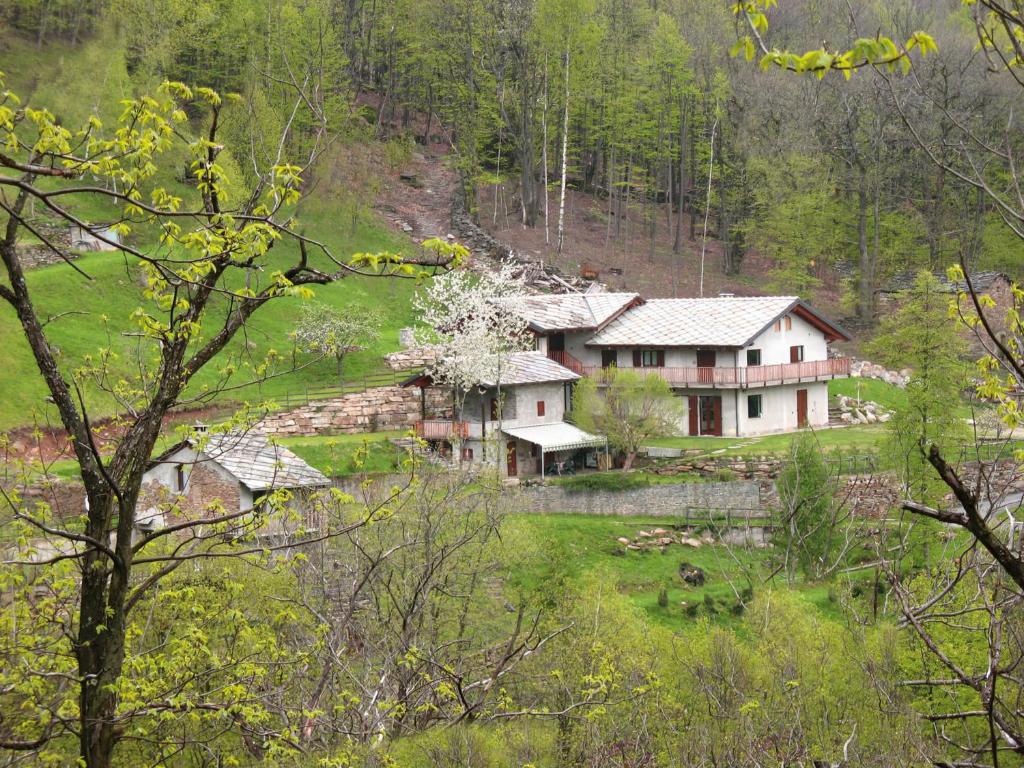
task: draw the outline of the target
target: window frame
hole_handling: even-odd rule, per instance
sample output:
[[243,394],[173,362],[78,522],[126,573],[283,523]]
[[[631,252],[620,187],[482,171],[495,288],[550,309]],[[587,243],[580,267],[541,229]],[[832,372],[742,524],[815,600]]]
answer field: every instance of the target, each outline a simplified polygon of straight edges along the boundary
[[[747,394],[747,419],[759,419],[763,417],[763,394]],[[756,414],[752,412],[753,408],[752,407],[756,402]]]
[[544,417],[546,414],[546,405],[544,400],[537,400],[536,405],[537,417]]
[[[800,363],[805,361],[805,350],[804,345],[794,345],[790,346],[790,363]],[[797,351],[796,358],[798,359],[793,359],[795,349]]]
[[651,368],[664,367],[660,364],[664,359],[664,350],[656,349],[642,349],[640,352],[641,368]]
[[[746,351],[746,365],[749,367],[757,367],[762,365],[762,348],[748,348]],[[756,352],[756,362],[751,362],[751,355]]]

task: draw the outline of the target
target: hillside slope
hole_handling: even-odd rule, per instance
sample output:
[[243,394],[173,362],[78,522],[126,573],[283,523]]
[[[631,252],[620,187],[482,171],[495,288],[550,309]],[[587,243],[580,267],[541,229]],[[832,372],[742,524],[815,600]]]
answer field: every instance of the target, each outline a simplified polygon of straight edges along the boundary
[[[135,342],[127,333],[130,315],[143,298],[135,261],[116,253],[90,253],[74,262],[91,280],[63,263],[31,270],[27,279],[39,298],[40,315],[52,318],[47,330],[59,352],[65,376],[75,378],[75,368],[107,346],[117,354],[110,367],[113,378],[133,375]],[[95,110],[108,125],[115,122],[121,100],[153,85],[135,83],[125,70],[123,53],[113,35],[96,38],[76,48],[60,46],[38,48],[19,38],[0,33],[0,71],[7,73],[8,86],[32,107],[47,106],[70,126],[79,123]],[[324,161],[324,178],[314,180],[313,194],[300,205],[299,219],[307,234],[323,241],[341,258],[359,252],[407,252],[413,244],[405,234],[388,226],[332,179],[346,177],[337,167],[353,161],[348,147],[338,145]],[[352,304],[380,314],[383,332],[377,341],[345,358],[345,377],[383,370],[382,354],[397,349],[399,328],[412,323],[411,298],[415,285],[409,280],[353,277],[315,290],[315,300],[333,304]],[[55,423],[55,410],[46,405],[47,392],[12,309],[5,304],[0,307],[0,335],[4,354],[0,374],[0,431],[26,425]],[[308,362],[308,356],[296,351],[289,336],[300,313],[301,300],[292,298],[275,301],[257,313],[244,338],[237,338],[226,353],[243,352],[255,365],[273,349],[282,356],[281,368]],[[287,393],[337,384],[334,361],[322,361],[254,387],[239,388],[224,394],[219,402],[261,401]],[[111,397],[90,387],[85,396],[95,416],[112,415],[116,408]],[[219,378],[217,361],[198,376],[190,394],[196,394]],[[84,205],[74,211],[89,221],[114,219],[114,211]],[[292,255],[293,244],[281,244],[271,252],[270,268]],[[153,233],[141,231],[133,235],[133,244],[142,248],[153,246]],[[190,194],[168,171],[161,183],[181,194]],[[168,157],[167,168],[177,168],[185,158]],[[244,369],[232,379],[233,387],[246,382]],[[361,151],[381,154],[378,147],[360,147]]]

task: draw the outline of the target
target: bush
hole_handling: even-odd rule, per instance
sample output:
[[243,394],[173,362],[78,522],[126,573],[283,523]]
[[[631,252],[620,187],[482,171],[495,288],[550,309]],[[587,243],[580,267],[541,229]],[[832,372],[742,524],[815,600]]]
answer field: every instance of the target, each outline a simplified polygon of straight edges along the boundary
[[704,605],[706,612],[710,615],[714,615],[718,613],[716,605],[715,600],[710,594],[705,594],[703,599]]
[[650,480],[646,475],[639,473],[607,472],[564,477],[552,481],[571,492],[596,491],[609,491],[616,492],[651,486]]
[[664,609],[668,607],[669,601],[667,587],[663,585],[660,590],[658,594],[657,600],[658,606]]

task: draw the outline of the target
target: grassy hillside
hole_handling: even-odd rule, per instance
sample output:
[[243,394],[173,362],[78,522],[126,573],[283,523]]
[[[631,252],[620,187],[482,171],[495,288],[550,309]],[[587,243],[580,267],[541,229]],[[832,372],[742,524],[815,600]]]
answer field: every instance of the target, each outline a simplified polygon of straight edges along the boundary
[[[136,341],[125,334],[131,312],[141,303],[142,293],[134,260],[115,253],[83,255],[76,263],[91,279],[62,264],[30,271],[28,280],[37,297],[40,316],[56,318],[47,327],[68,378],[86,357],[109,345],[117,354],[112,371],[115,377],[133,373]],[[116,120],[120,100],[156,84],[134,82],[125,71],[123,51],[111,32],[74,49],[38,47],[0,32],[0,70],[6,73],[8,86],[34,107],[46,106],[68,125],[78,124],[95,111],[108,126]],[[352,304],[378,312],[384,321],[380,340],[345,359],[346,378],[383,369],[381,354],[398,348],[398,330],[412,321],[410,299],[415,288],[412,281],[356,277],[315,289],[315,300],[333,304]],[[0,369],[0,430],[55,419],[55,412],[45,404],[47,392],[12,310],[0,305],[0,330],[5,363]],[[356,252],[408,249],[409,241],[391,232],[372,216],[340,216],[344,204],[335,199],[337,184],[318,184],[312,196],[300,205],[299,221],[306,233],[326,243],[342,259]],[[301,300],[288,298],[273,302],[259,310],[243,338],[239,336],[225,353],[231,357],[241,353],[255,365],[272,349],[283,357],[282,369],[294,360],[301,364],[309,359],[300,353],[295,357],[290,335],[301,308]],[[322,361],[300,371],[223,395],[222,402],[263,401],[284,393],[337,384],[334,361]],[[179,194],[195,194],[173,178],[185,158],[170,154],[158,182]],[[76,214],[92,222],[113,218],[114,211],[89,201],[74,208]],[[100,391],[86,389],[87,400],[96,414],[112,414],[116,407],[111,399]],[[296,256],[294,246],[281,243],[271,253],[268,271]],[[220,367],[215,360],[194,382],[193,394],[214,383]],[[144,231],[133,233],[131,243],[143,249],[153,244],[153,233]],[[231,381],[238,386],[248,379],[243,369]]]

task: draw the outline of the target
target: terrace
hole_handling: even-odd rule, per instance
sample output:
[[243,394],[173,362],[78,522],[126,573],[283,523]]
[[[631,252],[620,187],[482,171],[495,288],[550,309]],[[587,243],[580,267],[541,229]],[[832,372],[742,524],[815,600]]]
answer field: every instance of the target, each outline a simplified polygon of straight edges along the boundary
[[[663,378],[673,387],[702,388],[754,388],[775,385],[822,381],[850,376],[850,358],[831,358],[825,360],[809,361],[781,364],[740,367],[646,367],[638,369],[647,374],[655,374]],[[547,353],[550,358],[581,375],[593,375],[604,369],[599,366],[587,366],[567,353],[559,351]]]

